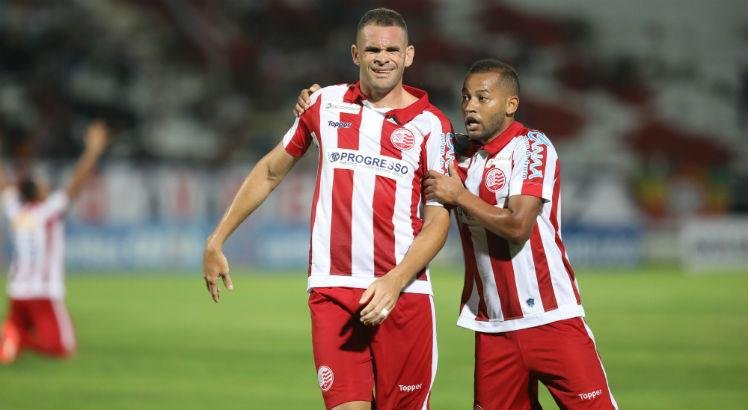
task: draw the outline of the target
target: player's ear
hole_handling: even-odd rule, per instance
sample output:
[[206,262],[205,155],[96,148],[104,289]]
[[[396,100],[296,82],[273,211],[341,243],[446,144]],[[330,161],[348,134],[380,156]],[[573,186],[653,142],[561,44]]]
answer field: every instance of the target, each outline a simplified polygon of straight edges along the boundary
[[506,115],[511,116],[513,116],[516,112],[518,108],[519,104],[519,97],[515,95],[507,97],[506,108]]
[[358,66],[360,66],[360,58],[358,52],[358,50],[356,44],[352,44],[351,47],[351,52],[353,63]]
[[415,51],[413,45],[409,45],[406,47],[405,54],[405,67],[408,67],[413,64]]

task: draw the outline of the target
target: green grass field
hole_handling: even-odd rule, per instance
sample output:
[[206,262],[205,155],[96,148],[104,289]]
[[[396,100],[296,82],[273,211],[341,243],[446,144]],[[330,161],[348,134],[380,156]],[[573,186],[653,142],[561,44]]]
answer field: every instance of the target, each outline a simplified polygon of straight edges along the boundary
[[[79,355],[68,361],[54,361],[26,353],[11,367],[0,367],[0,410],[126,409],[322,409],[311,353],[304,274],[233,274],[237,290],[230,294],[224,291],[221,304],[212,304],[198,273],[180,275],[70,275],[68,304],[76,325],[79,342]],[[595,333],[615,397],[622,409],[748,409],[748,275],[686,276],[661,269],[634,272],[578,273],[588,322]],[[472,333],[454,326],[462,278],[458,273],[435,270],[440,359],[431,407],[437,410],[472,409]],[[556,408],[544,390],[544,407]],[[4,315],[7,301],[3,298],[0,310]]]

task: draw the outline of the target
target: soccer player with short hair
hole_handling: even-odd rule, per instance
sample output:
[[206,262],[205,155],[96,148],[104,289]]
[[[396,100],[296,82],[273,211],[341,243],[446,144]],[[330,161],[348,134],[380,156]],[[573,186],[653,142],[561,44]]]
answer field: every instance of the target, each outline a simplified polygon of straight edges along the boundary
[[233,288],[222,246],[227,238],[263,201],[313,144],[319,153],[316,188],[312,199],[310,253],[308,284],[314,358],[326,408],[340,410],[373,408],[398,410],[427,409],[437,361],[432,292],[427,264],[444,244],[449,226],[449,212],[437,201],[426,201],[421,188],[430,168],[446,173],[446,163],[454,159],[449,136],[452,130],[448,119],[429,102],[427,92],[403,84],[403,71],[413,63],[414,49],[408,42],[407,27],[401,15],[390,9],[369,10],[358,23],[355,43],[351,47],[352,60],[359,68],[359,82],[322,88],[311,96],[311,108],[298,117],[279,145],[257,163],[246,179],[205,245],[203,270],[207,287],[215,302],[219,300],[218,277],[229,289]]
[[474,62],[465,77],[462,92],[462,110],[468,137],[473,144],[470,151],[458,157],[458,166],[450,163],[448,175],[432,171],[426,183],[426,198],[455,207],[465,259],[465,281],[458,324],[475,331],[475,408],[487,410],[540,408],[537,395],[538,381],[545,383],[560,408],[568,409],[616,409],[617,405],[612,395],[590,331],[585,322],[577,282],[563,243],[560,230],[560,162],[552,143],[543,133],[528,128],[513,119],[519,105],[519,82],[516,70],[499,60],[487,59]]
[[64,216],[71,202],[78,194],[107,145],[108,131],[105,123],[98,121],[91,123],[85,137],[85,149],[78,160],[71,177],[64,188],[49,193],[46,184],[27,177],[14,186],[8,181],[0,163],[0,186],[5,213],[9,221],[13,239],[14,250],[7,281],[7,292],[10,298],[9,309],[0,337],[0,363],[7,364],[13,362],[22,350],[29,349],[55,357],[66,357],[74,353],[76,345],[74,330],[64,302]]

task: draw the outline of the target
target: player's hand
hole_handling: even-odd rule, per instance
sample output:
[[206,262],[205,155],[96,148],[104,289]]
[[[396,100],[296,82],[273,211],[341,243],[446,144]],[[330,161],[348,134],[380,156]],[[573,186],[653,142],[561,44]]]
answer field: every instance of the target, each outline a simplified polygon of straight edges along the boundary
[[97,120],[91,123],[88,128],[85,135],[85,143],[86,149],[92,150],[100,153],[107,145],[109,138],[109,131],[105,121]]
[[294,108],[294,114],[297,118],[299,116],[310,107],[311,101],[310,96],[315,92],[321,88],[321,86],[315,83],[308,88],[302,89],[298,97],[297,102]]
[[207,289],[211,296],[214,302],[218,302],[220,297],[220,291],[218,285],[219,276],[228,290],[233,290],[234,288],[229,272],[229,267],[228,262],[224,254],[219,248],[208,245],[206,245],[203,257],[203,270],[204,278]]
[[424,183],[425,188],[424,192],[427,200],[437,200],[444,204],[453,205],[458,205],[458,201],[459,197],[467,192],[455,166],[455,161],[451,161],[448,168],[448,176],[434,170],[429,170],[428,177]]
[[397,301],[402,290],[403,286],[400,280],[395,275],[388,274],[376,279],[365,291],[359,301],[361,305],[365,305],[360,314],[360,320],[363,324],[373,326],[381,324],[389,315],[395,307]]

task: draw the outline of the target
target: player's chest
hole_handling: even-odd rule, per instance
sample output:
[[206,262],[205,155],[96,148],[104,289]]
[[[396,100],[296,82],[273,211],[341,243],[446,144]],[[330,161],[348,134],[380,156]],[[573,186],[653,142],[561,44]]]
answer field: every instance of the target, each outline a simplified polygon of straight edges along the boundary
[[492,205],[499,206],[504,206],[506,200],[509,195],[512,171],[514,165],[512,149],[507,148],[493,155],[486,151],[480,150],[473,155],[466,163],[467,169],[467,176],[465,181],[465,185],[469,191],[483,200]]
[[360,113],[347,112],[333,113],[323,111],[320,124],[320,146],[326,165],[331,168],[340,168],[372,173],[394,179],[412,178],[419,166],[425,135],[415,123],[400,125],[386,118],[383,114],[363,107]]

